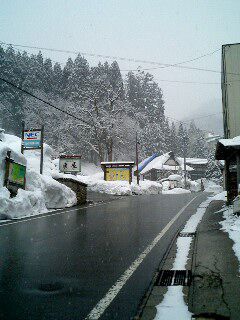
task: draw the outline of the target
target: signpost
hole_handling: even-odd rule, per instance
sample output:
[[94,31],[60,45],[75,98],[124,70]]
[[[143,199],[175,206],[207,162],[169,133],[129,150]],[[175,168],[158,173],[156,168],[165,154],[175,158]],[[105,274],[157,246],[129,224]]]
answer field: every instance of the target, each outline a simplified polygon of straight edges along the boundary
[[109,181],[128,181],[130,185],[132,181],[132,170],[134,163],[134,162],[129,161],[127,162],[101,162],[101,165],[104,171],[104,180]]
[[7,158],[5,159],[6,163],[6,168],[4,186],[6,186],[11,193],[12,195],[16,195],[19,188],[25,189],[26,166],[23,165],[16,162],[12,159],[10,157],[11,153],[9,150]]
[[76,174],[80,172],[81,172],[81,156],[79,155],[61,155],[59,161],[59,171],[65,173],[69,173]]
[[23,155],[25,149],[26,150],[32,150],[39,149],[41,150],[40,163],[40,174],[44,173],[43,172],[43,142],[44,126],[41,127],[41,129],[25,129],[25,125],[23,121],[22,123],[22,141],[21,152]]

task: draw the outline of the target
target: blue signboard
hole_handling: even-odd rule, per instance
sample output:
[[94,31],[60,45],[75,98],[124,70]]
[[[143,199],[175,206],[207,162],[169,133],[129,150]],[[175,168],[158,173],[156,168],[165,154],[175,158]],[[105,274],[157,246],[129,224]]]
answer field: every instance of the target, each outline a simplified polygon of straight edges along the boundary
[[41,130],[33,130],[29,131],[24,131],[23,142],[23,148],[26,149],[36,149],[41,148]]

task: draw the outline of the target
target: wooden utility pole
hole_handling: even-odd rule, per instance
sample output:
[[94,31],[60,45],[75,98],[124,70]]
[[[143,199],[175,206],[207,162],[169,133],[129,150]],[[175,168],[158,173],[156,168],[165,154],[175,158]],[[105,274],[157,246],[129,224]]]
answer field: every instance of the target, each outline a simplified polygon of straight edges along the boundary
[[25,123],[26,122],[22,121],[22,131],[21,135],[22,139],[21,144],[21,152],[23,155],[24,151],[24,137]]
[[41,149],[40,164],[40,174],[43,174],[43,141],[44,129],[44,125],[42,125],[41,132]]
[[187,150],[186,141],[186,137],[184,134],[184,187],[186,190],[187,186],[187,178],[186,163],[186,148]]
[[136,170],[137,174],[137,183],[139,186],[139,169],[138,165],[139,167],[138,154],[138,142],[137,131],[136,134],[136,164],[137,172]]

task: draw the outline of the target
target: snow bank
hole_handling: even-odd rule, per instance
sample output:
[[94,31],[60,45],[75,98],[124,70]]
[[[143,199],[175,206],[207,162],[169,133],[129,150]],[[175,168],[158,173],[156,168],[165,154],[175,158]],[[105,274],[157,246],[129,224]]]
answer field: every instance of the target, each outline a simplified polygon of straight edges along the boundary
[[[66,176],[68,177],[87,184],[88,186],[88,190],[96,192],[109,194],[114,195],[128,195],[157,194],[161,193],[162,189],[162,185],[157,182],[146,180],[140,182],[138,187],[135,176],[131,184],[127,181],[104,181],[104,174],[101,168],[97,167],[93,164],[89,164],[85,163],[84,165],[85,169],[79,174],[75,176],[73,175],[60,173],[57,171],[53,171],[52,174],[53,177],[58,178]],[[84,175],[84,172],[90,174],[91,175]],[[93,174],[91,174],[92,172],[97,172]]]
[[191,193],[191,191],[186,189],[180,188],[174,188],[174,189],[162,191],[163,194],[180,194]]
[[[53,151],[48,145],[44,144],[44,158],[43,175],[40,175],[39,171],[40,165],[40,152],[37,150],[25,151],[23,156],[21,153],[21,139],[13,135],[5,134],[1,130],[0,137],[0,217],[16,218],[33,215],[46,212],[51,208],[62,208],[71,206],[76,204],[76,195],[72,190],[56,181],[52,178],[51,173],[55,167],[51,159]],[[17,162],[27,166],[26,179],[26,190],[19,189],[16,197],[10,199],[10,192],[3,186],[3,182],[5,171],[5,158],[8,150],[11,150],[11,158]]]
[[171,181],[176,181],[180,182],[182,180],[182,176],[177,174],[172,174],[170,175],[169,175],[168,179]]
[[222,187],[211,180],[203,179],[204,187],[204,191],[207,192],[208,192],[216,194],[220,193],[224,190],[223,189]]
[[[233,245],[233,249],[237,258],[240,264],[240,217],[240,216],[236,215],[233,214],[233,210],[232,206],[230,206],[226,208],[223,214],[224,219],[221,223],[222,227],[222,231],[223,230],[228,233],[230,239],[232,239],[234,243]],[[240,265],[239,266],[239,272],[240,270]]]
[[161,184],[153,181],[145,180],[140,182],[139,187],[134,179],[131,185],[126,181],[107,181],[103,180],[103,172],[101,172],[91,176],[77,176],[79,180],[87,184],[89,190],[98,192],[103,193],[119,195],[123,195],[144,194],[156,194],[161,193],[162,188]]

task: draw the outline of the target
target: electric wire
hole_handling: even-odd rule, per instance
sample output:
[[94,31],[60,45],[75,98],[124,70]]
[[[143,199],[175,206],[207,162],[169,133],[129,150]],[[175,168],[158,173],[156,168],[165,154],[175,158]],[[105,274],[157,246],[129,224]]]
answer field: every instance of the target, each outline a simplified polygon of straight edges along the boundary
[[[34,46],[22,45],[18,44],[8,43],[1,41],[0,42],[1,44],[10,45],[8,46],[27,48],[32,49],[43,50],[47,51],[64,53],[73,54],[80,54],[84,56],[96,57],[101,58],[115,60],[132,62],[137,63],[141,63],[160,66],[167,67],[172,67],[186,69],[201,71],[216,73],[222,74],[222,71],[196,67],[186,66],[181,65],[181,63],[191,62],[189,60],[181,62],[174,64],[168,64],[159,62],[129,58],[124,57],[107,55],[97,54],[80,51],[63,50],[61,49],[50,48]],[[191,60],[193,61],[199,59],[203,56],[205,56],[221,50],[222,49],[218,49],[211,52],[196,58],[192,59]],[[236,75],[240,75],[240,74],[236,73],[227,73],[229,74]]]
[[[177,80],[161,79],[157,79],[157,81],[162,82],[185,84],[203,84],[210,85],[221,85],[221,82],[207,82],[191,81]],[[208,56],[222,49],[218,49],[216,50],[211,52],[195,58],[181,62],[175,64],[176,66],[181,64],[197,60],[206,56]],[[155,68],[145,68],[126,70],[119,70],[122,71],[134,71],[147,70],[158,69],[159,67]],[[6,45],[4,46],[10,45],[14,47],[20,46],[21,45],[16,45],[4,43],[0,41],[0,44]],[[66,64],[51,59],[52,62],[57,63],[64,66]],[[224,84],[229,84],[233,82],[240,82],[240,80],[232,80],[227,83]],[[21,52],[27,52],[24,50],[22,50],[18,48],[17,50],[18,50]],[[167,68],[168,66],[164,66],[160,68]],[[174,66],[175,65],[171,65],[169,66]],[[30,54],[29,52],[26,53]],[[38,62],[37,63],[40,65]]]
[[45,100],[33,94],[17,85],[1,77],[0,76],[0,80],[22,92],[42,102],[59,111],[66,114],[67,115],[88,125],[92,127],[93,125],[89,122],[83,119],[78,117],[67,111],[63,110],[60,108]]

